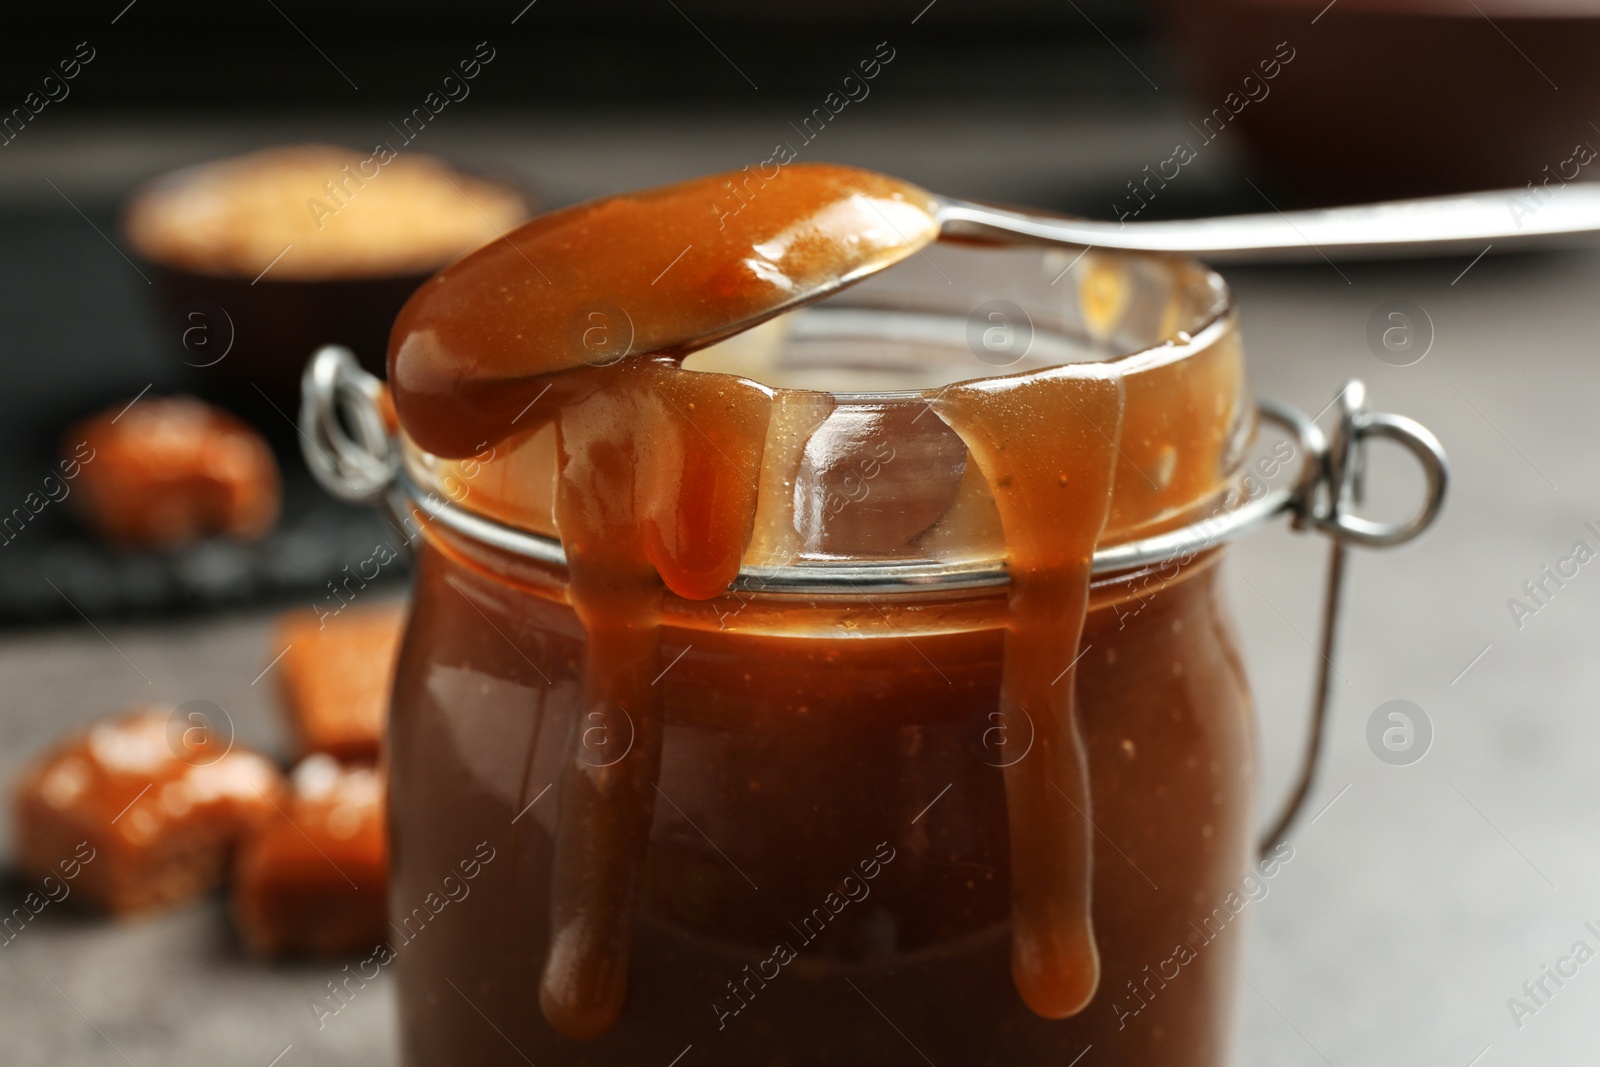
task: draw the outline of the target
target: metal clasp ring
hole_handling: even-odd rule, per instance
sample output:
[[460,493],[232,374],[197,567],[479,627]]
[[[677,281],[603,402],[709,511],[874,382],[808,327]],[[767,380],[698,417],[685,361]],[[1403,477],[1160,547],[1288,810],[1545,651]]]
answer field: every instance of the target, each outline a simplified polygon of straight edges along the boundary
[[[1315,530],[1331,538],[1321,626],[1318,673],[1306,745],[1298,777],[1284,808],[1260,842],[1258,851],[1265,856],[1285,835],[1302,809],[1314,783],[1330,705],[1348,545],[1390,548],[1410,541],[1432,525],[1443,506],[1448,484],[1448,460],[1438,439],[1422,425],[1401,415],[1368,412],[1365,384],[1351,379],[1335,399],[1340,415],[1330,438],[1324,438],[1315,425],[1292,412],[1278,414],[1299,420],[1302,440],[1314,443],[1314,460],[1302,467],[1302,481],[1295,494],[1292,527],[1298,530]],[[1353,512],[1364,499],[1368,439],[1387,439],[1407,450],[1419,463],[1427,485],[1422,507],[1408,520],[1391,523],[1372,521]]]
[[[1439,440],[1426,427],[1402,415],[1368,412],[1366,386],[1359,380],[1349,380],[1334,401],[1339,407],[1339,420],[1321,452],[1320,466],[1313,471],[1315,484],[1303,486],[1293,524],[1298,529],[1314,528],[1339,541],[1371,547],[1392,547],[1408,542],[1430,527],[1443,506],[1448,480],[1448,462]],[[1426,483],[1423,505],[1410,519],[1400,522],[1376,522],[1354,513],[1353,508],[1365,501],[1366,443],[1372,438],[1387,439],[1407,450],[1419,464]]]
[[317,481],[334,496],[355,503],[371,503],[380,500],[398,476],[398,451],[382,414],[383,382],[361,368],[353,353],[346,347],[330,345],[316,351],[302,377],[300,420],[304,458]]

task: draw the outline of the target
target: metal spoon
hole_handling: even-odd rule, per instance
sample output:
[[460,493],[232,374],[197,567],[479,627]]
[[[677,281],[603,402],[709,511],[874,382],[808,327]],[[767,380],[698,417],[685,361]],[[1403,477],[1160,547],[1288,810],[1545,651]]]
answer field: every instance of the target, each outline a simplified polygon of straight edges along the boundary
[[1437,256],[1498,250],[1559,247],[1593,243],[1600,232],[1600,183],[1574,183],[1553,189],[1527,188],[1319,209],[1181,220],[1112,222],[1031,215],[959,200],[944,198],[938,214],[941,236],[985,240],[1184,254],[1215,261],[1280,261]]

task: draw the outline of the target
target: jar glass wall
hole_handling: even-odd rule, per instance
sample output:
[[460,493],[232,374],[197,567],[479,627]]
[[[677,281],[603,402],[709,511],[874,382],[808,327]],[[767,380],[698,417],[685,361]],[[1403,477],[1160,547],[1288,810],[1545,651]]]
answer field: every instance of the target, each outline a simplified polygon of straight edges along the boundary
[[[412,513],[420,544],[417,595],[396,681],[389,752],[395,942],[406,1063],[680,1064],[1067,1064],[1092,1044],[1103,1063],[1208,1065],[1224,1063],[1239,941],[1234,907],[1252,857],[1253,726],[1243,671],[1219,588],[1217,550],[1095,581],[1074,675],[1091,792],[1093,925],[1101,982],[1087,1008],[1065,1020],[1035,1016],[1013,986],[1006,768],[1031,754],[1029,723],[998,716],[1007,603],[993,498],[918,391],[981,375],[1117,356],[1127,396],[1106,544],[1202,520],[1236,484],[1253,422],[1234,325],[1216,276],[1177,260],[940,250],[923,271],[897,271],[691,361],[710,371],[734,366],[781,389],[769,433],[756,531],[745,560],[751,579],[712,601],[664,600],[658,724],[580,701],[585,634],[565,595],[561,566],[496,549]],[[604,1034],[581,1042],[557,1034],[540,1013],[540,978],[553,947],[550,915],[563,768],[576,759],[603,773],[626,760],[639,729],[660,729],[653,821],[634,905],[625,1008]],[[533,434],[462,463],[407,453],[413,478],[465,508],[536,534],[556,535],[548,502],[553,447]],[[918,583],[829,584],[857,563],[917,569]],[[1030,333],[1027,349],[990,347],[983,331],[1002,326]],[[842,368],[855,374],[852,393],[814,391]],[[999,568],[1003,583],[959,578]]]

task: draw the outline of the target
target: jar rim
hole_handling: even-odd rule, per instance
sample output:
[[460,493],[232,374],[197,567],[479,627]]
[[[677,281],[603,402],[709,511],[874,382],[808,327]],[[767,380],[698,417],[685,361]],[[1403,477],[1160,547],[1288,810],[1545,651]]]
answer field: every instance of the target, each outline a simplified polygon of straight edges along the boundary
[[[736,587],[819,593],[985,587],[1007,583],[1003,537],[986,483],[966,477],[971,455],[953,429],[939,419],[922,419],[938,390],[966,382],[1027,378],[1069,367],[1122,380],[1140,431],[1119,445],[1111,511],[1094,563],[1096,575],[1134,569],[1231,539],[1289,507],[1289,489],[1228,507],[1255,429],[1228,286],[1218,273],[1188,258],[1125,252],[1042,253],[1037,249],[985,248],[981,276],[957,295],[944,271],[930,259],[921,279],[886,272],[816,305],[797,310],[756,343],[735,339],[712,365],[689,368],[757,382],[774,395],[774,428],[779,404],[791,404],[785,433],[769,432],[755,526]],[[566,564],[554,510],[555,437],[533,444],[539,430],[514,442],[510,475],[472,484],[474,461],[442,460],[417,448],[401,431],[399,452],[405,497],[456,532],[552,566]],[[964,307],[999,291],[1032,303],[1032,309],[1010,305],[1028,318],[1029,350],[1043,350],[1018,370],[926,382],[919,388],[829,390],[762,382],[761,373],[798,351],[792,362],[831,373],[850,367],[883,374],[936,373],[975,357],[986,362],[970,331],[985,302],[962,322]],[[877,497],[870,513],[844,514],[839,485],[850,486],[869,443],[886,444],[895,469],[867,489]],[[960,508],[977,523],[951,519]],[[1075,285],[1054,285],[1076,271]],[[1137,332],[1147,344],[1126,343]],[[864,477],[880,478],[875,464]]]
[[[1009,575],[1004,559],[912,560],[873,563],[833,560],[774,566],[742,567],[731,589],[750,592],[812,594],[859,594],[978,589],[1008,585]],[[1299,506],[1298,479],[1294,485],[1265,490],[1260,495],[1221,505],[1202,520],[1157,535],[1095,548],[1091,566],[1091,576],[1125,575],[1160,564],[1191,559],[1232,542]],[[418,484],[403,468],[392,491],[391,504],[401,515],[414,508],[459,535],[492,548],[551,567],[566,568],[566,555],[560,540],[497,521],[452,502]],[[1296,414],[1296,423],[1283,423],[1310,428],[1309,422]],[[1261,414],[1276,418],[1278,411],[1263,407]],[[1312,448],[1314,439],[1309,435],[1298,439]]]
[[[1050,372],[1064,366],[1096,367],[1122,374],[1135,373],[1175,363],[1215,344],[1232,325],[1235,308],[1231,287],[1219,272],[1199,260],[1179,255],[1089,248],[1074,256],[1059,250],[1045,251],[1041,257],[1044,264],[1066,263],[1056,282],[1088,257],[1152,265],[1166,271],[1175,282],[1187,278],[1190,296],[1205,296],[1188,323],[1174,325],[1170,335],[1123,347],[1111,341],[1077,338],[1064,331],[1049,331],[1068,343],[1102,344],[1109,350],[1098,358],[1040,365],[1006,373],[979,374],[957,378],[935,389]],[[814,394],[852,403],[926,403],[927,388],[871,389],[818,389],[770,385],[739,371],[720,368],[714,371],[755,383],[778,394]],[[886,285],[905,276],[913,260],[831,294],[827,299],[790,309],[778,318],[850,307],[853,300],[882,294]],[[980,254],[1039,254],[1037,248],[1001,246],[976,249]],[[973,252],[972,246],[939,246],[941,251]],[[710,350],[704,348],[687,356],[690,363]],[[735,333],[738,338],[760,328],[760,324]]]

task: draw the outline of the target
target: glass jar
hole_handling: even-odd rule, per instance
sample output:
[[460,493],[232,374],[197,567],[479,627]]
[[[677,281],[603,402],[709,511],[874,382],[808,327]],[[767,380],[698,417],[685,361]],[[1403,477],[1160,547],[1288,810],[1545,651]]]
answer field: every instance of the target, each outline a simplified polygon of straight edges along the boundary
[[[541,977],[552,949],[552,886],[564,862],[607,847],[605,822],[563,826],[562,780],[579,763],[596,782],[628,760],[645,722],[579,700],[585,633],[567,600],[553,505],[554,445],[547,432],[498,443],[470,461],[439,461],[404,443],[385,455],[373,411],[322,419],[319,436],[365,495],[382,489],[391,462],[406,495],[398,517],[417,550],[416,596],[396,678],[387,756],[393,865],[391,907],[406,1065],[981,1064],[1064,1067],[1094,1048],[1097,1063],[1212,1065],[1226,1062],[1237,974],[1240,912],[1293,853],[1286,844],[1255,854],[1255,720],[1218,573],[1224,539],[1281,510],[1315,525],[1338,521],[1339,492],[1317,510],[1313,495],[1340,460],[1307,422],[1270,450],[1259,446],[1235,320],[1221,279],[1193,263],[1156,257],[937,248],[883,276],[690,358],[690,369],[731,369],[778,388],[763,464],[756,528],[739,582],[713,601],[664,600],[659,677],[663,707],[648,845],[626,942],[627,1002],[611,1026],[584,1041],[562,1036],[540,1014]],[[1101,973],[1093,1000],[1068,1019],[1035,1015],[1013,984],[1007,773],[1033,750],[1032,722],[999,714],[1008,600],[999,521],[985,482],[922,393],[951,381],[1086,360],[1114,360],[1126,392],[1115,482],[1071,677],[1088,767],[1093,934]],[[361,467],[350,425],[378,457]],[[855,392],[822,392],[846,375]],[[375,382],[348,392],[373,403]]]

